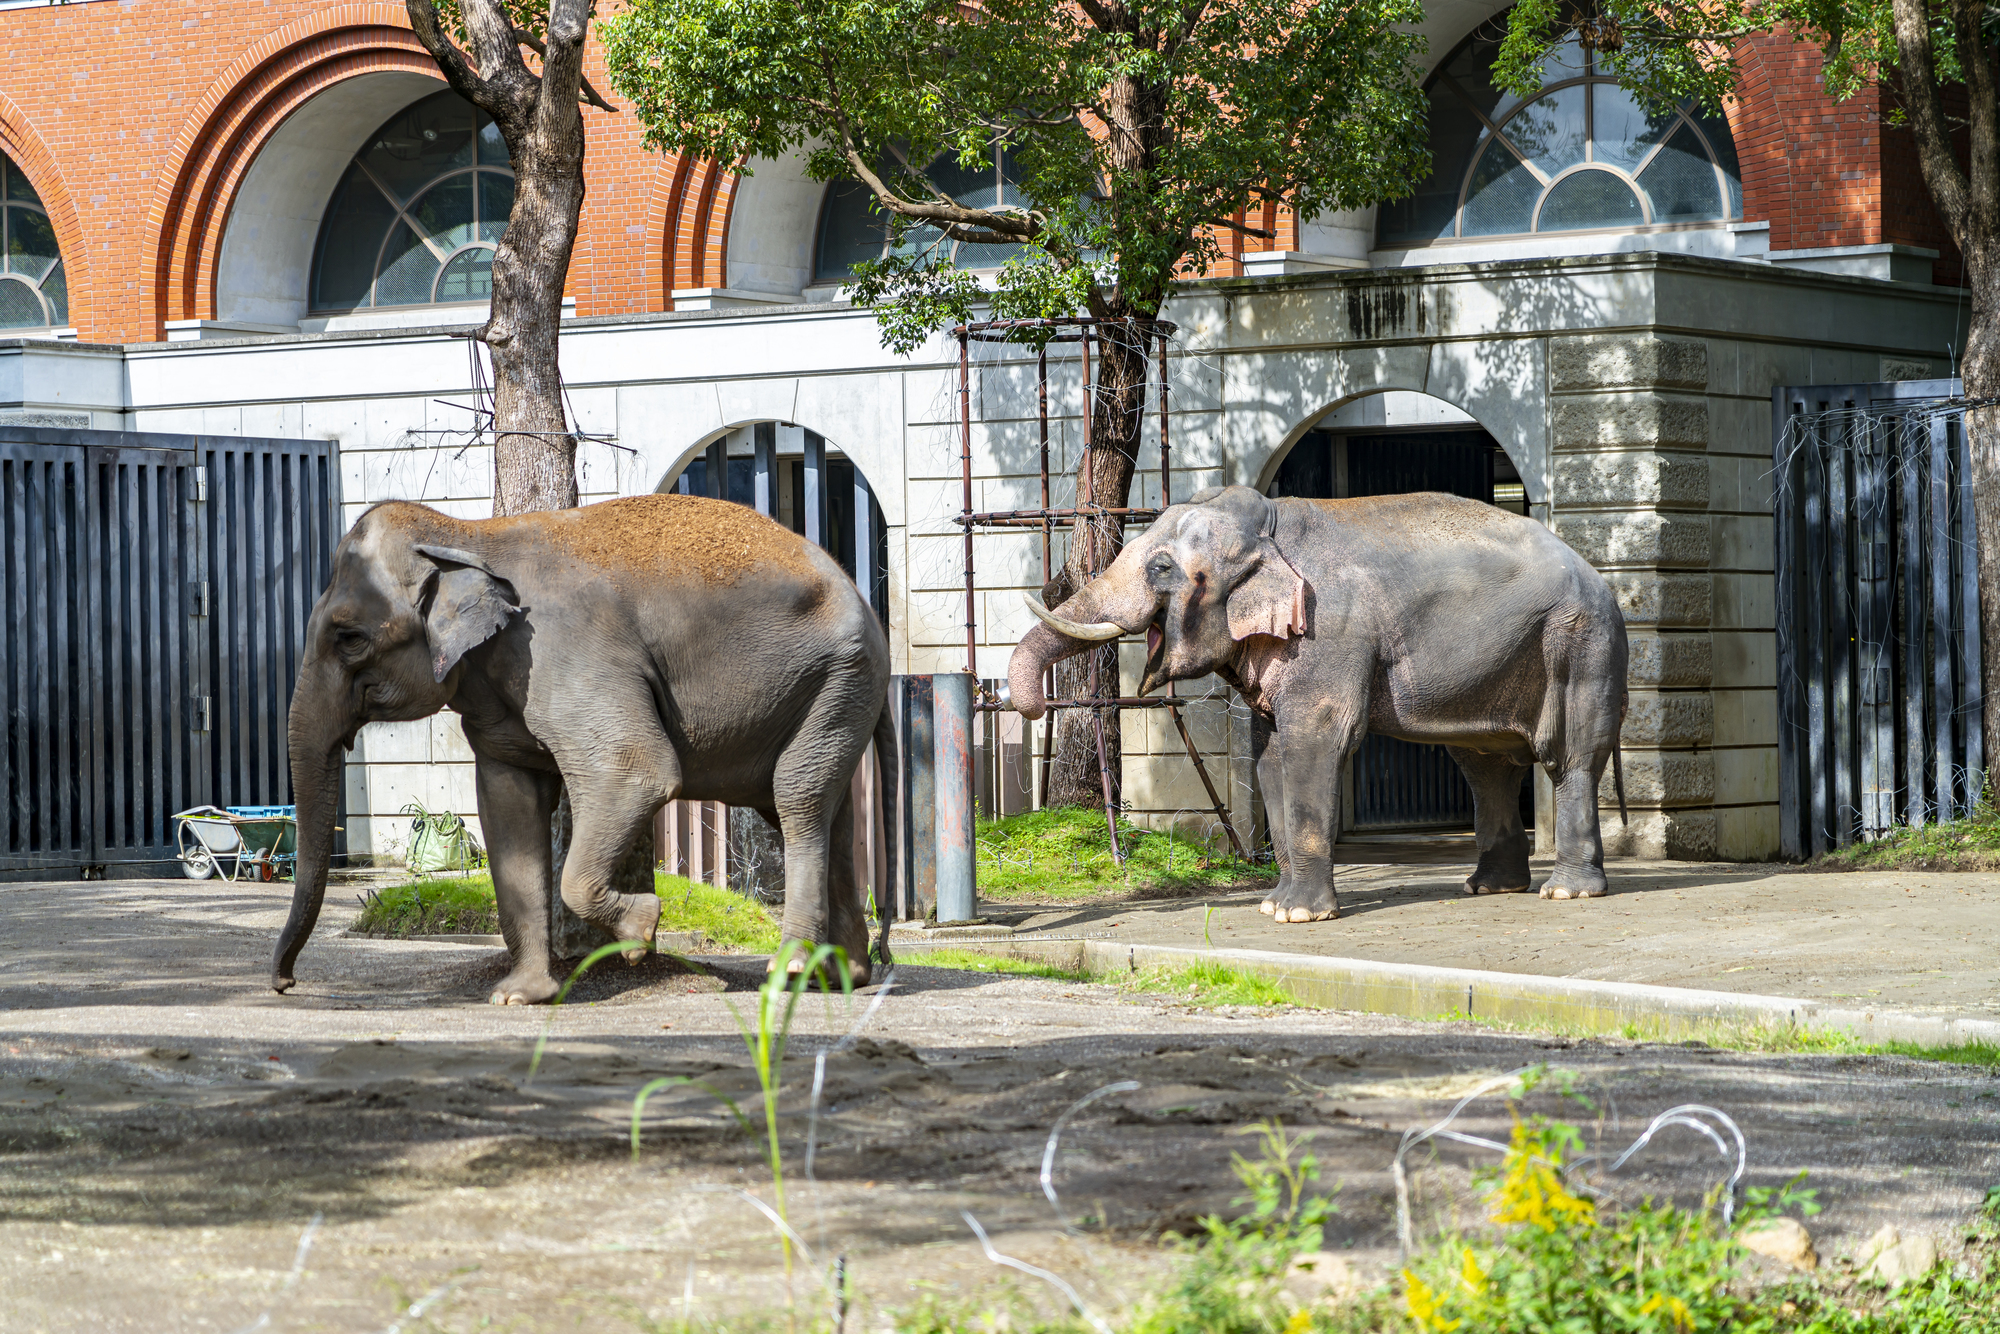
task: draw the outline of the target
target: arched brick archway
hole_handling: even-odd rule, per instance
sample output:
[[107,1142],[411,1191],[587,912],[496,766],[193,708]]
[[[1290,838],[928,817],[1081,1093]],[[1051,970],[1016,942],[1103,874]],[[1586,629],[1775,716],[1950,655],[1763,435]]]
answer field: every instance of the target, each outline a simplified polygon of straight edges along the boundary
[[163,336],[167,320],[214,318],[216,266],[235,194],[260,149],[301,105],[333,85],[359,76],[392,71],[439,77],[435,63],[410,30],[401,6],[357,4],[331,7],[255,42],[196,102],[170,150],[149,215],[144,272],[149,278],[146,315],[155,337]]
[[88,262],[82,232],[70,194],[50,150],[20,108],[4,94],[0,92],[0,147],[34,186],[54,231],[67,278],[71,325],[78,325],[77,310],[91,300]]
[[734,171],[711,159],[673,159],[663,164],[657,173],[649,211],[647,254],[657,257],[658,267],[648,291],[649,308],[660,311],[673,310],[672,291],[727,285],[727,237],[738,177]]

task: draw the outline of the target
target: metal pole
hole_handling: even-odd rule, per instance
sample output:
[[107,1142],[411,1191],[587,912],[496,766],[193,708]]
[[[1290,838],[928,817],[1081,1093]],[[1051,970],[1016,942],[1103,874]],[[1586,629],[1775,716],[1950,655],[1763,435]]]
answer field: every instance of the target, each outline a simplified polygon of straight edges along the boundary
[[960,377],[962,505],[961,524],[963,536],[964,576],[966,592],[966,620],[967,674],[977,676],[973,529],[969,518],[974,510],[971,472],[969,372],[969,333],[961,327],[958,333],[960,348],[959,369]]
[[1171,494],[1169,452],[1169,391],[1167,367],[1168,343],[1167,336],[1163,330],[1158,336],[1158,367],[1160,378],[1159,402],[1160,438],[1160,459],[1161,509],[1171,507]]
[[1228,835],[1232,847],[1238,858],[1247,860],[1247,855],[1228,815],[1226,809],[1211,780],[1183,719],[1178,705],[1168,705],[1168,711],[1177,728],[1211,803],[1211,807]]
[[1052,523],[1046,513],[1051,507],[1049,460],[1049,439],[1046,344],[1038,352],[1037,366],[1038,382],[1038,413],[1040,448],[1040,483],[1041,507],[1044,512],[1042,523],[1042,559],[1043,581],[1045,588],[1052,577]]
[[776,422],[758,422],[753,427],[754,464],[753,471],[753,503],[756,511],[768,517],[775,517],[777,513],[777,502]]
[[710,498],[728,499],[726,437],[712,442],[707,448],[705,456],[706,464],[705,490]]
[[805,493],[803,499],[805,510],[803,532],[807,540],[825,548],[828,536],[827,512],[828,508],[826,453],[824,438],[811,430],[805,430],[802,434],[804,456],[803,477]]
[[974,679],[970,674],[941,673],[934,676],[936,756],[936,813],[937,919],[939,923],[972,921],[977,916],[973,842],[971,723]]

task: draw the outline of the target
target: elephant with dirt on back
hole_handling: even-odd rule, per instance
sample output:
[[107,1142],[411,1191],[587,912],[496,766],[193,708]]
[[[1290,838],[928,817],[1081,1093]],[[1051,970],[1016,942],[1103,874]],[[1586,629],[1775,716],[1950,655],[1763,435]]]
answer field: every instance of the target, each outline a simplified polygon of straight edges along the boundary
[[1607,759],[1615,763],[1626,702],[1627,637],[1621,613],[1604,578],[1543,525],[1474,500],[1429,493],[1340,500],[1272,499],[1236,485],[1170,508],[1099,576],[1052,613],[1028,599],[1042,623],[1022,639],[1009,661],[1010,702],[1031,720],[1044,714],[1043,673],[1054,662],[1125,634],[1146,634],[1145,693],[1166,682],[1217,674],[1241,694],[1252,710],[1255,760],[1281,876],[1262,908],[1280,921],[1304,923],[1338,916],[1331,859],[1342,810],[1340,786],[1345,761],[1368,732],[1446,746],[1472,787],[1479,861],[1464,890],[1480,895],[1530,889],[1529,840],[1519,813],[1520,785],[1532,764],[1544,765],[1555,784],[1557,865],[1540,890],[1544,898],[1592,897],[1606,893],[1597,793]]
[[[313,609],[287,727],[300,838],[293,906],[276,948],[271,985],[284,993],[322,906],[343,757],[363,723],[456,711],[476,760],[477,799],[512,970],[491,993],[494,1003],[546,1002],[558,990],[550,961],[551,819],[563,783],[570,791],[574,827],[560,887],[564,903],[620,940],[651,942],[661,914],[657,896],[611,892],[611,871],[665,802],[679,797],[753,807],[783,832],[787,877],[784,938],[844,948],[857,986],[868,981],[868,928],[853,872],[850,781],[871,737],[887,773],[896,771],[896,739],[886,704],[890,657],[882,625],[853,582],[827,552],[741,505],[690,496],[646,496],[549,513],[463,522],[416,503],[382,503],[363,515],[335,549],[331,583]],[[894,783],[879,784],[884,827],[894,828]]]

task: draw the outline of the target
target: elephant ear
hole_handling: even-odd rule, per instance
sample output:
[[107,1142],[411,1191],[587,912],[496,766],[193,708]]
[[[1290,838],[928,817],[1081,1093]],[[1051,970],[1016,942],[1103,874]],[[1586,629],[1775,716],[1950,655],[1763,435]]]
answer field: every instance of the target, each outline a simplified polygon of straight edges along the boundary
[[1274,541],[1279,513],[1275,503],[1251,488],[1236,486],[1223,489],[1207,502],[1228,511],[1244,526],[1244,536],[1254,542],[1251,570],[1231,589],[1225,609],[1232,639],[1240,640],[1260,634],[1282,639],[1306,632],[1305,582]]
[[419,601],[436,682],[442,682],[461,658],[503,628],[511,616],[525,609],[515,605],[516,590],[474,555],[458,549],[419,544],[414,549],[432,564]]

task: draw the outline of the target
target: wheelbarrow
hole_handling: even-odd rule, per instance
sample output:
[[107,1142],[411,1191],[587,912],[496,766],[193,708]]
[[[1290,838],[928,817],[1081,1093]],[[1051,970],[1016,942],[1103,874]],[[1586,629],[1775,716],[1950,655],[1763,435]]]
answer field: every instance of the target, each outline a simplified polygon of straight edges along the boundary
[[291,874],[296,858],[296,825],[295,806],[223,807],[201,806],[175,814],[178,857],[187,878],[201,880],[214,876],[227,862],[224,878],[234,881],[245,877],[269,882]]

